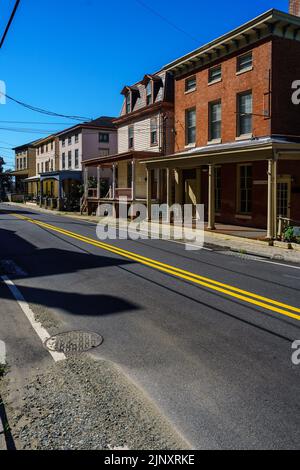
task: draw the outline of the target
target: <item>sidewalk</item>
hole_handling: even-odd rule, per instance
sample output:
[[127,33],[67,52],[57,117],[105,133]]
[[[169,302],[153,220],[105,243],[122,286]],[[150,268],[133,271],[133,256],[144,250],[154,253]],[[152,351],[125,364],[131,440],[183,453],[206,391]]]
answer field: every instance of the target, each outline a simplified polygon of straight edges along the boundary
[[[230,250],[241,254],[257,256],[272,260],[295,263],[300,263],[300,245],[292,244],[292,249],[289,249],[288,244],[283,242],[275,241],[273,246],[269,246],[268,242],[261,239],[257,239],[252,237],[264,238],[261,235],[265,233],[263,230],[247,229],[239,227],[228,226],[217,224],[217,229],[215,232],[205,231],[205,242],[206,246],[216,247],[222,250]],[[47,214],[54,214],[58,216],[79,220],[83,220],[92,223],[96,224],[104,220],[95,216],[83,216],[78,213],[69,213],[65,212],[51,211],[29,203],[25,204],[6,203],[6,205],[22,208],[30,209]],[[150,225],[147,221],[141,224],[141,230],[144,234],[148,234]],[[105,223],[111,226],[116,226],[116,219],[105,219]],[[119,228],[126,228],[126,221],[119,220]],[[196,232],[191,229],[186,229],[186,234],[192,234]],[[158,224],[153,224],[157,231],[162,227]]]

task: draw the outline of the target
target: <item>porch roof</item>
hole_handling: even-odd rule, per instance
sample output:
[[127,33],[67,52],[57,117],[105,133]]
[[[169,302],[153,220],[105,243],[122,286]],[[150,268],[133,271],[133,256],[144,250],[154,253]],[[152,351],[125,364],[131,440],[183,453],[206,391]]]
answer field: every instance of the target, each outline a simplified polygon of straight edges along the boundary
[[146,164],[148,168],[170,168],[183,167],[190,168],[208,164],[229,163],[252,161],[267,160],[274,157],[277,152],[277,158],[284,158],[285,155],[290,155],[294,159],[300,159],[300,139],[287,139],[284,137],[276,136],[274,137],[253,138],[251,139],[221,144],[215,144],[192,148],[166,157],[146,160],[142,163]]
[[40,181],[40,175],[35,175],[37,176],[30,177],[25,179],[24,181],[27,182],[35,182]]
[[61,171],[49,172],[41,174],[40,176],[40,180],[43,181],[54,179],[58,181],[63,181],[68,179],[81,180],[82,180],[82,172],[78,170],[63,170]]
[[94,167],[103,165],[107,164],[111,164],[115,163],[119,161],[130,160],[143,160],[160,157],[160,159],[162,154],[160,152],[140,151],[128,151],[130,152],[121,153],[104,157],[97,157],[92,159],[86,160],[82,162],[83,166],[88,167]]

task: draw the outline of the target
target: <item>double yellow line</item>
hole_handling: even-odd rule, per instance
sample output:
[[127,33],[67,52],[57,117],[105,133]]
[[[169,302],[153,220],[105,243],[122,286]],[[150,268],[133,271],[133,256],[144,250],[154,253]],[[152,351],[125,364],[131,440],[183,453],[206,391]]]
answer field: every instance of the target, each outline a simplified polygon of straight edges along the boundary
[[115,254],[125,258],[176,277],[193,283],[211,290],[262,308],[300,321],[300,309],[259,295],[239,288],[222,283],[212,279],[201,276],[149,258],[137,254],[93,239],[67,230],[62,229],[52,225],[17,214],[12,214],[17,218],[49,230],[66,236]]

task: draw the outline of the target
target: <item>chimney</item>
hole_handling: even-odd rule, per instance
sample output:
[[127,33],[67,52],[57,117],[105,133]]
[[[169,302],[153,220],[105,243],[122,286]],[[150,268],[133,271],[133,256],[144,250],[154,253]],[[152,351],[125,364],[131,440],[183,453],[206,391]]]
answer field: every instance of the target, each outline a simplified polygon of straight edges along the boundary
[[289,0],[289,12],[291,15],[300,16],[300,0]]

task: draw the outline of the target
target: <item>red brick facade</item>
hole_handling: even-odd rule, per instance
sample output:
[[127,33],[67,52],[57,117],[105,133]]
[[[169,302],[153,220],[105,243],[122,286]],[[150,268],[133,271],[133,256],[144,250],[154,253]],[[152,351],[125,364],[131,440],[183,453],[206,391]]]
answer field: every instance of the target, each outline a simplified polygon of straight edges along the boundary
[[[208,146],[209,138],[209,103],[221,99],[222,107],[222,143],[234,142],[237,137],[237,95],[242,92],[252,90],[253,98],[253,137],[263,137],[275,135],[300,136],[300,106],[295,106],[292,102],[292,82],[300,79],[300,63],[297,59],[300,55],[300,43],[292,40],[273,37],[257,44],[249,49],[245,49],[212,65],[222,64],[222,78],[220,82],[209,85],[208,80],[208,67],[203,68],[176,79],[175,92],[175,127],[176,131],[175,152],[183,152],[186,147],[185,111],[196,107],[197,122],[196,127],[196,147]],[[238,175],[239,167],[235,164],[222,164],[221,175],[222,198],[221,209],[216,217],[216,221],[229,224],[233,224],[265,228],[267,223],[267,198],[268,194],[267,177],[268,164],[266,160],[252,163],[253,186],[252,191],[252,212],[247,216],[239,214],[238,199]],[[290,216],[294,219],[300,221],[300,162],[294,161],[283,162],[278,162],[278,179],[284,176],[289,176],[291,181],[291,193]],[[251,49],[253,56],[253,69],[239,74],[237,72],[237,57]],[[201,198],[207,210],[208,202],[208,177],[207,170],[202,171]],[[185,92],[185,83],[187,78],[196,75],[197,89],[189,93]]]

